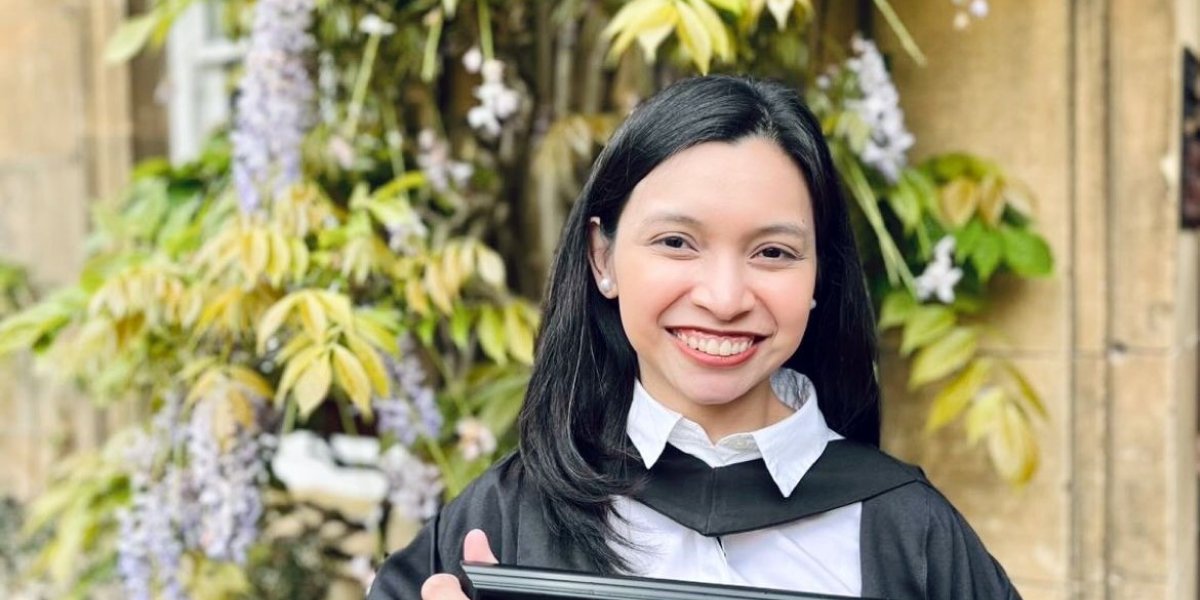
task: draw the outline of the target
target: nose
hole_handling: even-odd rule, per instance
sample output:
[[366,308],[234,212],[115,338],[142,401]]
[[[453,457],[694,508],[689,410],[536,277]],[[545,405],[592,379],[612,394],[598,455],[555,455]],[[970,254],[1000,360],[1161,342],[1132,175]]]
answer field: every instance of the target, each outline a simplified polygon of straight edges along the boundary
[[700,271],[692,288],[691,298],[694,304],[706,310],[722,321],[732,321],[753,309],[755,297],[747,279],[746,267],[742,261],[737,259],[708,260]]

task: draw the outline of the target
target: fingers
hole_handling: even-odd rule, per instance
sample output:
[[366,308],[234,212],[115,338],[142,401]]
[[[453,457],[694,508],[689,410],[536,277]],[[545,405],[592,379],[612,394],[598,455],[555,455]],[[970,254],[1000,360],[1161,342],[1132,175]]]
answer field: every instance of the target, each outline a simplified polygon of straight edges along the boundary
[[479,529],[469,531],[464,540],[463,559],[466,562],[472,562],[490,564],[497,564],[498,560],[491,550],[485,532]]
[[468,600],[462,590],[458,579],[452,575],[443,573],[434,575],[427,579],[422,586],[421,591],[421,600]]

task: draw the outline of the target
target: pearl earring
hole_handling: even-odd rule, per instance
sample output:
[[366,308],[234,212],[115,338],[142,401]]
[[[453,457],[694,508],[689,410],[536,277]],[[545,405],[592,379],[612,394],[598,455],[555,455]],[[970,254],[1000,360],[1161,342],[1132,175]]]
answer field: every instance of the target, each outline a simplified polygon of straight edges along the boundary
[[612,292],[614,287],[613,282],[608,277],[603,277],[598,284],[599,289],[601,293],[606,295]]
[[817,301],[814,299],[813,298],[810,302],[810,310],[813,309],[815,309],[817,305]]

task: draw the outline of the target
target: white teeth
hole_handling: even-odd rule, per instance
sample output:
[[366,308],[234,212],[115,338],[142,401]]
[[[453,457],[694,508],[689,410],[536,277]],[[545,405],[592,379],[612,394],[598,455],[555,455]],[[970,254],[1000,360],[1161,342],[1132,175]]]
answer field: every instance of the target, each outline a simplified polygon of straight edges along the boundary
[[753,344],[752,340],[731,341],[727,339],[721,340],[697,337],[677,332],[676,336],[690,348],[708,354],[716,356],[728,356],[737,355],[746,352]]

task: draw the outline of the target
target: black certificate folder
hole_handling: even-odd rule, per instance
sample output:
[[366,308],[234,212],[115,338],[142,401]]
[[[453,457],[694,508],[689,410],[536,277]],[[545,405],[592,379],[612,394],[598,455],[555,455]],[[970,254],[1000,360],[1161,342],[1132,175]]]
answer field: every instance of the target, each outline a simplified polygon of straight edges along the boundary
[[567,571],[521,567],[464,563],[463,568],[478,593],[477,600],[542,600],[557,599],[580,600],[844,600],[851,597],[844,596],[670,580],[623,576],[604,576]]

